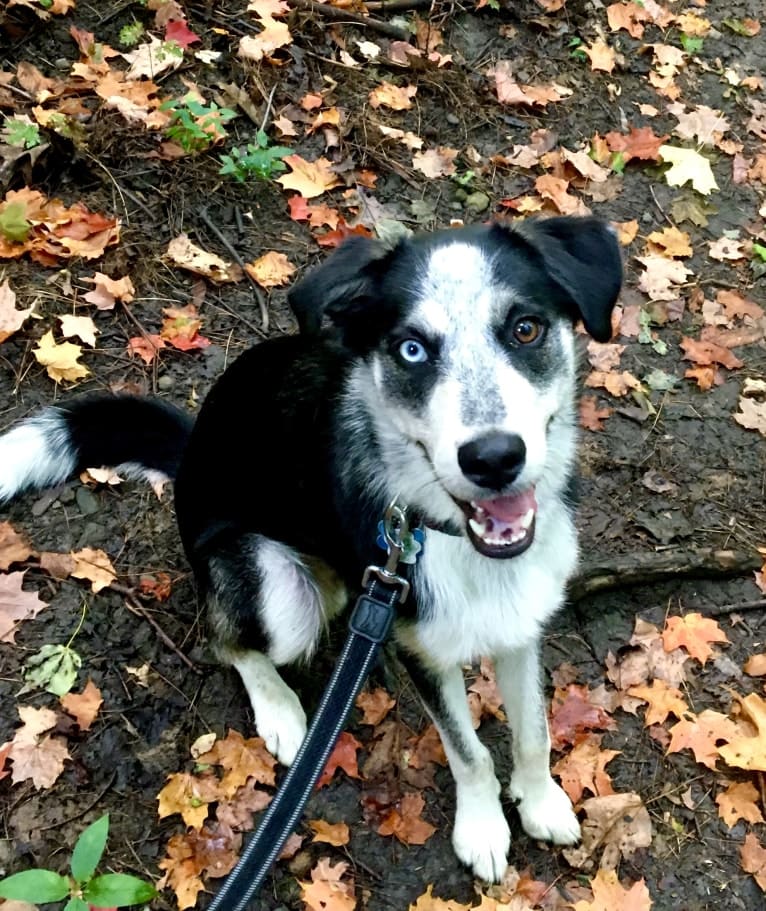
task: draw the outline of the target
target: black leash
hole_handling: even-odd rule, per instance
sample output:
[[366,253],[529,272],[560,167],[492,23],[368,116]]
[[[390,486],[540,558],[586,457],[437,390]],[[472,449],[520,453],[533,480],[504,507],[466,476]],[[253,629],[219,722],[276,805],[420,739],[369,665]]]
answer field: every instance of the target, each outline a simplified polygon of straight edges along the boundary
[[380,531],[389,555],[384,567],[368,566],[362,582],[367,591],[358,598],[349,622],[349,635],[301,747],[253,836],[246,846],[236,866],[208,907],[208,911],[245,911],[257,893],[287,839],[298,823],[304,808],[345,724],[348,715],[378,653],[392,626],[397,601],[404,602],[409,592],[409,582],[397,573],[400,561],[413,563],[423,537],[409,532],[405,511],[394,503],[388,509]]

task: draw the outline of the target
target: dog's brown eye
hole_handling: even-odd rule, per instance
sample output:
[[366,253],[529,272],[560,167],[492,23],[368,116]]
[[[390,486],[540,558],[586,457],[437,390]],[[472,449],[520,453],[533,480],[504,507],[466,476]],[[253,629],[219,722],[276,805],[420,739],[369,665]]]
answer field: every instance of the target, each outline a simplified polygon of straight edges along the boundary
[[513,335],[516,341],[523,345],[531,344],[539,339],[543,330],[542,324],[536,319],[529,317],[524,317],[515,323],[513,329]]

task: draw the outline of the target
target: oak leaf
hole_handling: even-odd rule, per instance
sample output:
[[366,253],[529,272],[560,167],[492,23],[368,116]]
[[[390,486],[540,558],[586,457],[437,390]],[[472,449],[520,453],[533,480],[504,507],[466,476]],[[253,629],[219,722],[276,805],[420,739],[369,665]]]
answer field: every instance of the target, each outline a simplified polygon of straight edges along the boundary
[[81,731],[89,731],[103,703],[101,692],[89,678],[81,694],[68,693],[60,698],[61,705],[67,713],[74,717]]
[[79,363],[78,359],[82,352],[82,347],[68,342],[56,343],[51,329],[39,340],[37,348],[33,349],[33,353],[38,363],[45,367],[49,377],[57,383],[64,381],[74,382],[88,375],[91,371],[84,365]]
[[331,170],[331,162],[322,157],[313,162],[306,161],[298,154],[283,157],[282,161],[291,168],[291,172],[276,179],[286,189],[293,189],[308,199],[316,197],[341,184],[342,180],[336,173]]
[[34,617],[48,605],[41,600],[36,592],[23,591],[22,584],[25,572],[14,572],[0,575],[0,642],[14,643],[18,625],[23,621]]
[[578,901],[570,906],[576,911],[634,911],[649,911],[652,905],[652,901],[644,879],[637,881],[629,887],[625,887],[619,882],[616,871],[612,870],[599,869],[590,884],[593,894],[593,902],[582,900]]
[[274,251],[270,251],[251,263],[245,264],[245,271],[264,288],[276,287],[288,283],[291,277],[296,271],[296,267],[290,262],[285,254]]
[[350,831],[348,825],[343,822],[332,824],[320,819],[307,821],[309,826],[315,834],[312,842],[319,843],[326,843],[336,847],[344,846],[349,843],[350,837]]
[[683,617],[674,616],[667,619],[662,635],[665,650],[669,652],[683,646],[691,656],[699,661],[703,666],[713,653],[709,643],[713,642],[724,643],[730,642],[716,621],[711,618],[706,618],[697,612],[686,613]]
[[705,710],[697,715],[688,715],[670,728],[671,741],[667,749],[668,754],[678,752],[683,749],[691,749],[694,754],[696,761],[714,770],[719,753],[717,744],[721,741],[732,741],[739,733],[736,724],[725,715],[711,710]]
[[0,525],[0,570],[5,573],[12,564],[26,561],[29,557],[36,554],[25,536],[15,531],[10,522],[2,521]]
[[0,286],[0,344],[20,329],[25,321],[32,313],[34,308],[16,309],[16,294],[10,287],[9,280],[5,280]]
[[377,830],[378,834],[385,836],[393,835],[402,843],[408,845],[423,845],[437,831],[435,827],[420,817],[425,805],[425,801],[421,793],[407,793],[402,798],[398,805],[390,810]]
[[730,830],[740,818],[751,823],[764,823],[764,819],[757,804],[761,795],[751,782],[747,781],[741,782],[729,782],[726,790],[721,792],[716,796],[715,801],[719,808],[719,816]]

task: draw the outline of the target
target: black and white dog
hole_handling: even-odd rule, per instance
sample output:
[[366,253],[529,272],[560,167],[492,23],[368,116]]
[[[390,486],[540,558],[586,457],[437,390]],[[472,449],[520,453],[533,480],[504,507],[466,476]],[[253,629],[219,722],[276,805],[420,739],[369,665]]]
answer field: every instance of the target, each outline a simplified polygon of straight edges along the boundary
[[251,701],[258,731],[282,763],[291,763],[306,731],[306,716],[297,697],[278,673],[277,666],[308,659],[317,648],[327,621],[345,606],[368,564],[380,563],[376,526],[394,497],[425,524],[427,539],[394,631],[398,650],[440,732],[458,791],[453,841],[456,854],[483,880],[497,880],[504,872],[511,839],[491,758],[472,728],[461,667],[485,654],[493,657],[513,736],[510,794],[517,801],[523,827],[531,836],[564,844],[578,841],[580,828],[568,798],[550,776],[548,734],[538,651],[544,624],[562,604],[565,586],[577,560],[576,535],[567,494],[573,473],[576,439],[576,356],[573,326],[580,318],[594,339],[609,339],[611,312],[621,284],[621,258],[612,231],[593,218],[561,218],[449,230],[406,240],[391,249],[364,238],[352,238],[294,288],[289,298],[302,332],[256,345],[238,359],[215,385],[194,424],[185,414],[155,399],[91,396],[46,409],[0,436],[0,502],[28,489],[56,485],[89,466],[112,465],[131,475],[175,477],[178,522],[220,656],[239,671]]

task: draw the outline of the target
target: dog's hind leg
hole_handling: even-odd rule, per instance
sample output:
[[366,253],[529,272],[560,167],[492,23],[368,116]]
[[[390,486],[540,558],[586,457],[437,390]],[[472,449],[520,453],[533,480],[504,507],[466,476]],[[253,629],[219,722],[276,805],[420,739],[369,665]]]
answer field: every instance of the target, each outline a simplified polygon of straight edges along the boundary
[[480,741],[474,729],[468,705],[462,669],[457,665],[445,671],[433,671],[410,653],[402,649],[400,656],[440,734],[456,785],[456,814],[452,840],[455,853],[480,879],[496,882],[501,879],[506,869],[510,840],[510,830],[500,802],[500,788],[489,751]]
[[573,844],[580,839],[580,826],[569,798],[563,790],[553,779],[550,772],[550,752],[551,746],[542,686],[542,679],[538,645],[534,645],[495,656],[496,679],[503,698],[513,736],[512,754],[513,769],[509,791],[511,797],[516,801],[524,830],[532,837],[560,844]]
[[218,549],[208,559],[198,581],[206,596],[210,622],[219,656],[237,669],[249,696],[258,732],[264,739],[269,750],[285,765],[291,764],[306,733],[306,715],[296,694],[282,679],[276,666],[308,658],[314,652],[325,621],[324,599],[313,573],[297,553],[287,546],[251,533],[238,538],[234,544]]

